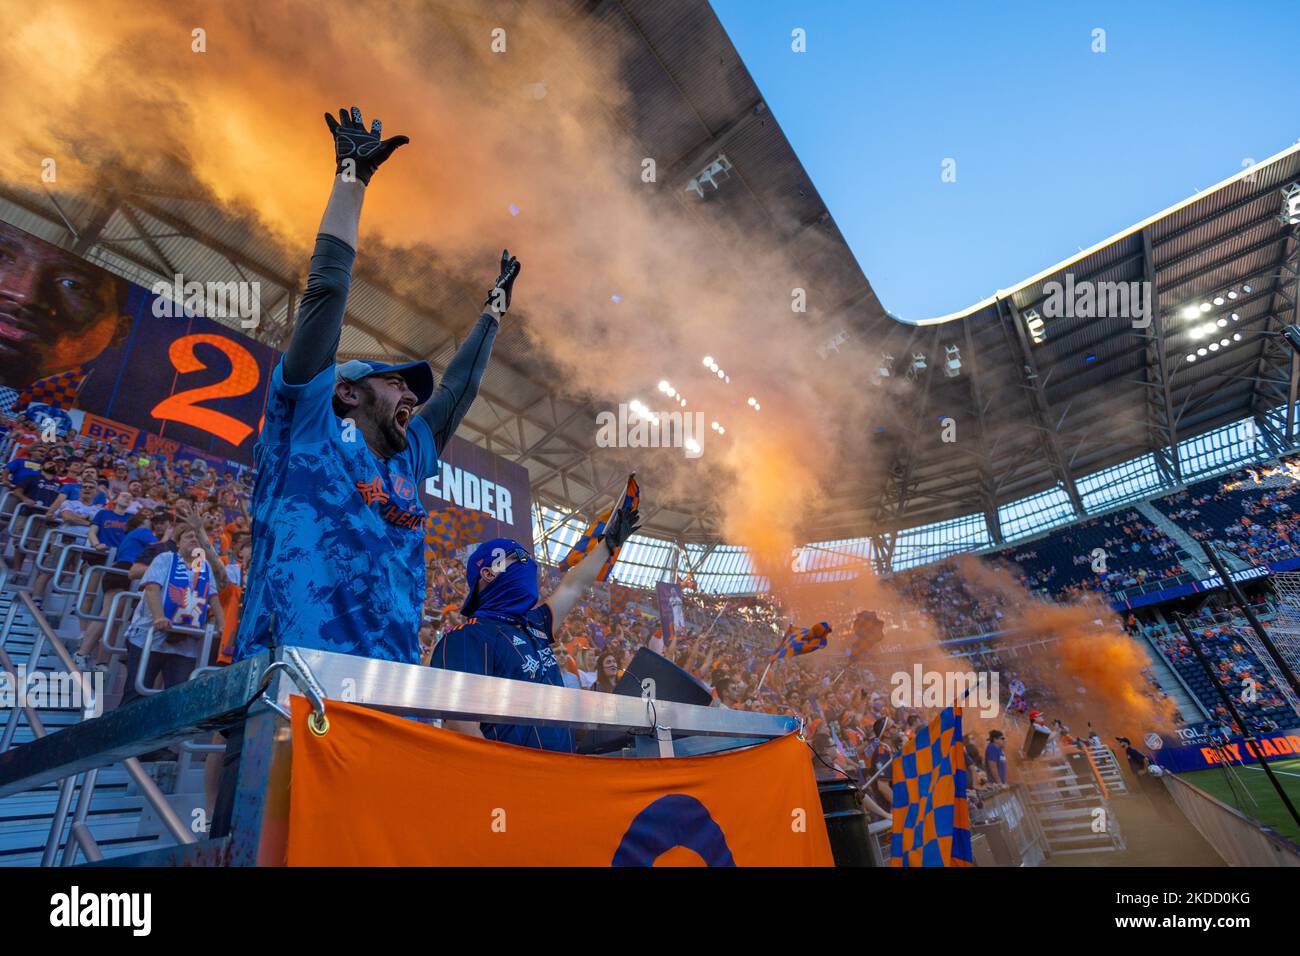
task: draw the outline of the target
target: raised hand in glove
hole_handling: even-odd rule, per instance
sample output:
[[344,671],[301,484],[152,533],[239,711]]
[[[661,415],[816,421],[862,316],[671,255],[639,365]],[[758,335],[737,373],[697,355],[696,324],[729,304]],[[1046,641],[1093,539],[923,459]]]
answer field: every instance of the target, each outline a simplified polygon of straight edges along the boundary
[[493,287],[484,303],[484,310],[500,315],[504,314],[509,308],[514,283],[520,272],[521,266],[518,259],[509,255],[508,248],[502,252],[500,267],[500,273]]
[[640,526],[639,510],[630,507],[617,509],[611,515],[607,523],[603,536],[603,540],[612,555],[635,533]]
[[402,134],[383,141],[380,137],[382,126],[380,119],[374,119],[368,132],[364,126],[359,108],[352,106],[350,113],[340,108],[338,121],[329,113],[325,113],[325,119],[335,142],[336,173],[344,173],[346,182],[349,176],[368,185],[373,172],[399,147],[408,143],[410,139]]

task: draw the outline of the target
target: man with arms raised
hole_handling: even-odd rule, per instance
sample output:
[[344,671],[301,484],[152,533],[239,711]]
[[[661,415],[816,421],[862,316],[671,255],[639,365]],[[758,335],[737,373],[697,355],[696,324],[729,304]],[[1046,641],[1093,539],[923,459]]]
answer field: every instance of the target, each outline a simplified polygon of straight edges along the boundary
[[[373,172],[408,138],[381,139],[378,119],[366,130],[358,108],[325,118],[335,141],[336,175],[312,256],[310,273],[289,346],[271,376],[263,426],[255,449],[256,479],[252,499],[252,550],[234,656],[237,661],[269,647],[294,645],[412,664],[419,662],[419,630],[425,593],[424,512],[416,488],[438,470],[439,456],[476,396],[500,321],[508,306],[519,263],[503,253],[500,273],[481,314],[438,383],[424,360],[390,365],[356,360],[334,365],[349,291],[363,197]],[[214,817],[214,836],[224,829],[241,741],[237,730],[228,743],[222,794]]]
[[435,388],[433,373],[423,360],[391,365],[356,360],[334,365],[350,286],[362,201],[372,172],[408,139],[402,136],[381,141],[379,120],[367,131],[355,106],[350,116],[340,111],[341,122],[327,116],[336,144],[338,170],[312,258],[311,271],[288,349],[272,374],[263,426],[255,450],[257,475],[252,500],[252,560],[235,655],[238,660],[271,646],[296,645],[408,663],[419,660],[418,632],[425,588],[423,510],[415,489],[438,469],[439,455],[473,401],[519,266],[503,255],[502,273],[482,313]]

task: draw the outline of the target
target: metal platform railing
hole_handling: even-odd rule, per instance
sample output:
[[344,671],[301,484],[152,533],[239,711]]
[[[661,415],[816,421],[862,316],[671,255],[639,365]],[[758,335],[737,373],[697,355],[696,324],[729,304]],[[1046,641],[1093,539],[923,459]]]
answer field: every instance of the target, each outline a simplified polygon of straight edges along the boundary
[[[62,860],[64,865],[71,863],[78,845],[89,862],[99,860],[102,855],[86,823],[100,768],[119,761],[112,760],[86,767],[84,771],[51,778],[59,780],[59,795],[42,859],[42,866],[53,865],[69,810],[74,814]],[[4,647],[17,607],[21,604],[37,628],[37,637],[29,658],[32,669],[38,668],[43,654],[54,654],[63,671],[79,682],[88,694],[91,686],[27,592],[19,592],[10,607],[0,632],[0,666],[17,688],[20,676]],[[25,704],[13,707],[0,738],[0,765],[16,754],[22,755],[69,734],[82,731],[103,718],[92,718],[56,734],[48,735],[35,707]],[[133,753],[122,760],[125,770],[144,798],[156,810],[164,827],[179,844],[195,843],[195,838],[170,806],[152,778],[147,774]],[[25,714],[35,739],[29,744],[11,750],[20,710]],[[71,805],[75,793],[77,801],[75,808]],[[18,787],[15,793],[31,787]]]
[[290,728],[287,716],[291,694],[302,694],[327,713],[330,700],[341,700],[398,715],[619,731],[633,734],[636,756],[669,757],[730,749],[789,734],[799,727],[795,718],[569,689],[300,648],[283,648],[257,655],[0,755],[0,798],[84,773],[196,736],[245,723],[230,835],[112,859],[112,865],[280,865],[284,862],[287,833]]

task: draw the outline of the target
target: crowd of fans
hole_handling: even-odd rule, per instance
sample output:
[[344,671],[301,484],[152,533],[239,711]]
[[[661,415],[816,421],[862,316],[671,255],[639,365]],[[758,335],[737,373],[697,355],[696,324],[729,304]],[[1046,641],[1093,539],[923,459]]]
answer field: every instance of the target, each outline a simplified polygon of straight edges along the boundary
[[1126,510],[1072,524],[1030,544],[1000,552],[995,557],[1011,564],[1020,572],[1021,583],[1026,589],[1063,599],[1089,591],[1114,592],[1156,580],[1175,577],[1186,572],[1179,560],[1176,543],[1135,510]]
[[[249,507],[251,471],[233,466],[222,469],[202,458],[134,452],[113,442],[79,438],[45,442],[34,426],[24,420],[0,419],[4,439],[12,439],[8,460],[0,471],[0,483],[41,519],[41,532],[56,526],[63,533],[58,544],[90,548],[66,564],[69,571],[106,564],[102,584],[105,611],[114,597],[152,573],[161,593],[165,582],[157,576],[173,555],[200,547],[205,551],[211,571],[214,613],[221,627],[209,658],[229,657],[237,609],[241,570],[248,564],[251,541]],[[198,650],[190,636],[177,635],[160,643],[149,669],[166,668],[164,687],[184,679],[194,665],[193,656]],[[85,619],[74,651],[80,667],[106,669],[109,654],[101,641],[105,622]],[[39,607],[45,601],[52,575],[42,570],[32,578],[32,599]],[[22,549],[14,549],[10,571],[19,574],[30,559]],[[138,628],[127,627],[128,644],[138,644]],[[186,549],[179,546],[187,530],[196,536]]]
[[[931,714],[889,702],[891,688],[878,661],[850,653],[847,640],[818,653],[771,661],[790,619],[788,612],[767,596],[728,597],[685,592],[685,633],[665,642],[653,594],[611,583],[596,586],[557,630],[555,653],[570,686],[609,693],[637,650],[649,645],[706,684],[719,703],[730,707],[786,714],[800,718],[821,764],[865,782]],[[248,560],[250,471],[216,467],[200,458],[135,453],[109,443],[84,440],[45,442],[27,425],[12,420],[0,423],[14,440],[0,482],[113,563],[105,572],[105,596],[158,576],[152,569],[159,556],[175,552],[184,534],[193,532],[219,573],[213,594],[235,585],[235,603],[219,602],[227,613],[211,658],[228,656],[238,610],[237,585]],[[1002,674],[1005,710],[1015,719],[1038,720],[1058,703],[1052,695],[1051,655],[1019,652],[998,641],[1008,609],[1005,596],[973,592],[950,562],[892,576],[889,585],[949,634],[989,635],[953,649],[968,669]],[[1171,541],[1135,511],[1124,511],[1065,529],[1030,545],[998,554],[1020,569],[1025,587],[1056,598],[1181,571]],[[421,640],[427,658],[442,630],[455,621],[466,594],[463,542],[454,547],[431,540],[427,553],[427,594]],[[1253,657],[1225,622],[1206,622],[1202,632],[1223,683],[1238,688],[1247,679],[1259,681],[1259,700],[1247,708],[1256,729],[1267,729],[1282,702]],[[1251,526],[1266,526],[1262,514],[1273,515],[1274,541],[1284,539],[1285,493],[1271,491],[1243,507],[1254,508]],[[83,626],[77,651],[82,666],[103,666],[102,625],[92,621]],[[987,767],[988,748],[1005,742],[968,740],[976,781],[1005,782],[1007,770]],[[1186,663],[1188,650],[1178,633],[1165,628],[1150,632],[1177,669]],[[840,635],[850,632],[858,609],[846,600],[832,600],[823,615]],[[157,666],[149,679],[169,687],[189,672]],[[558,582],[558,570],[543,565],[540,584],[543,595]],[[874,800],[888,806],[887,774],[874,784]],[[36,577],[32,595],[39,604],[49,584],[48,573]],[[1178,508],[1201,508],[1208,498],[1188,492]],[[1093,571],[1094,548],[1108,555],[1105,572]],[[1078,742],[1058,720],[1052,728],[1063,738]],[[149,628],[148,613],[131,626]],[[1152,695],[1162,693],[1149,672]]]
[[973,593],[951,562],[906,571],[891,577],[890,584],[909,604],[924,611],[927,616],[938,624],[947,635],[958,636],[997,632],[1001,629],[1006,607],[1005,599],[995,592]]
[[[1268,732],[1278,729],[1278,720],[1294,720],[1294,714],[1257,657],[1242,637],[1243,629],[1249,625],[1243,617],[1235,617],[1226,609],[1208,607],[1202,609],[1193,617],[1190,628],[1210,666],[1219,686],[1227,691],[1251,731]],[[1206,676],[1181,630],[1174,625],[1153,621],[1140,627],[1211,713],[1211,718],[1216,724],[1233,726],[1236,732],[1241,732]],[[1262,605],[1255,610],[1266,621],[1271,614],[1271,608]]]
[[1195,484],[1183,491],[1157,500],[1155,506],[1199,540],[1207,540],[1251,563],[1262,564],[1297,556],[1297,545],[1293,501],[1300,492],[1300,458],[1284,458],[1276,465],[1250,466],[1224,476]]

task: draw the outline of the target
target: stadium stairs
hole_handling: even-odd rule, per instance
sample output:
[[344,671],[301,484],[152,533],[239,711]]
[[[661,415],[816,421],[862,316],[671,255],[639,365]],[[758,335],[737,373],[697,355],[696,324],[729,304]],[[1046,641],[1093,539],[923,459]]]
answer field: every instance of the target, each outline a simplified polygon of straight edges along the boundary
[[1180,564],[1199,579],[1213,575],[1213,570],[1206,562],[1199,544],[1189,533],[1171,518],[1148,501],[1142,501],[1131,506],[1178,545],[1182,553],[1179,556]]
[[[64,788],[58,782],[0,799],[0,866],[63,865],[86,862],[85,841],[93,841],[95,855],[107,859],[174,844],[136,778],[120,763],[100,770],[93,778],[89,803],[81,808],[86,775],[82,773]],[[40,634],[38,621],[21,601],[12,575],[6,570],[0,596],[0,622],[13,615],[7,636],[0,633],[0,665],[12,673],[25,666],[28,677],[39,670],[49,677],[69,672],[47,640],[38,660],[31,659]],[[181,758],[141,764],[145,786],[155,785],[186,822],[194,819],[193,808],[204,806],[202,759]],[[84,719],[81,708],[49,706],[47,700],[32,708],[45,734],[55,733]],[[11,747],[22,747],[38,735],[24,708],[0,709],[0,728],[13,724]],[[76,640],[81,622],[71,614],[57,612],[62,596],[51,595],[48,600],[49,616],[58,636],[69,643]],[[123,661],[115,659],[107,677],[104,707],[111,710],[120,701],[126,674]],[[55,818],[62,818],[57,838],[50,844]],[[81,821],[81,840],[72,836],[73,826]]]
[[[1173,666],[1152,637],[1144,628],[1142,637],[1150,659],[1150,669],[1159,686],[1187,723],[1193,723],[1210,718],[1210,714],[1201,698]],[[1163,615],[1157,612],[1157,618],[1163,622]],[[1207,690],[1213,691],[1207,686]]]
[[[1124,851],[1125,844],[1118,817],[1111,805],[1112,798],[1126,794],[1127,789],[1113,754],[1104,746],[1087,755],[1077,751],[1044,756],[1020,766],[1028,786],[1029,801],[1046,837],[1049,855],[1053,857]],[[1098,781],[1105,781],[1105,793]]]

